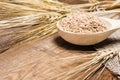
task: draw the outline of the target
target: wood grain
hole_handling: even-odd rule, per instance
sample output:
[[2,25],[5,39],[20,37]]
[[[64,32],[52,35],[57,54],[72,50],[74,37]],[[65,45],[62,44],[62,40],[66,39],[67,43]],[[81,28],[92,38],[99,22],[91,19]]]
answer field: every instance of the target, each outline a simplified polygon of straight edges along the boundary
[[[49,80],[58,74],[64,71],[67,71],[74,68],[74,66],[76,66],[80,64],[81,63],[85,62],[87,60],[81,61],[80,60],[78,64],[79,57],[76,56],[91,54],[86,51],[86,50],[91,51],[89,50],[94,51],[94,50],[93,46],[85,47],[73,45],[66,42],[62,39],[56,34],[54,35],[42,40],[40,39],[35,40],[15,47],[1,54],[0,55],[0,80]],[[99,80],[116,80],[114,76],[112,76],[110,72],[106,69],[105,70],[101,76],[101,79]],[[69,57],[77,57],[75,58],[69,59],[71,58]],[[90,80],[95,80],[95,77],[92,77],[94,78]]]

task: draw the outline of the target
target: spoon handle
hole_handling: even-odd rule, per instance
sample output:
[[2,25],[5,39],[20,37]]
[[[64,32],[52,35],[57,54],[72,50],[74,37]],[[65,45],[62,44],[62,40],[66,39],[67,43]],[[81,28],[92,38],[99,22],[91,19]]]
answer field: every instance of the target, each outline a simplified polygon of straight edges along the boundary
[[113,30],[114,29],[120,29],[120,20],[118,20],[107,18],[101,17],[101,19],[105,20],[109,23]]

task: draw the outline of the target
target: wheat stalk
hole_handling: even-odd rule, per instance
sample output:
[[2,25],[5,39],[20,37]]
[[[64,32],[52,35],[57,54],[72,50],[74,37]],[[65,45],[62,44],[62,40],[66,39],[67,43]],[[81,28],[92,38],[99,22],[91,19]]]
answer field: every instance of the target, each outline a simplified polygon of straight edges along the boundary
[[95,52],[96,55],[93,59],[84,63],[77,66],[71,70],[66,72],[60,73],[62,74],[55,76],[57,77],[50,79],[52,80],[56,79],[54,80],[71,80],[69,79],[80,80],[81,79],[81,75],[78,76],[78,74],[86,70],[90,70],[89,69],[94,67],[92,66],[94,66],[98,64],[100,65],[98,66],[92,70],[89,74],[85,76],[83,80],[89,80],[87,79],[91,77],[101,68],[102,68],[107,61],[117,55],[116,51],[109,49],[108,50],[104,50],[99,52],[97,52],[97,55]]

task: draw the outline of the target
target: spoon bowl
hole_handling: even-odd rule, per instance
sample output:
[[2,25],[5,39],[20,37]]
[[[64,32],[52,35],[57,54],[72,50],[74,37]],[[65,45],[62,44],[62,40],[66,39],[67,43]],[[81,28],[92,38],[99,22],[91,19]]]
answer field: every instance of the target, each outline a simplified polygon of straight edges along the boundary
[[120,20],[116,20],[102,17],[98,17],[103,21],[104,21],[105,25],[106,23],[107,28],[108,29],[102,32],[90,33],[76,33],[65,31],[62,29],[61,28],[61,24],[60,26],[59,21],[57,22],[58,34],[65,40],[70,43],[78,45],[93,45],[98,43],[104,40],[114,32],[119,29],[120,29]]

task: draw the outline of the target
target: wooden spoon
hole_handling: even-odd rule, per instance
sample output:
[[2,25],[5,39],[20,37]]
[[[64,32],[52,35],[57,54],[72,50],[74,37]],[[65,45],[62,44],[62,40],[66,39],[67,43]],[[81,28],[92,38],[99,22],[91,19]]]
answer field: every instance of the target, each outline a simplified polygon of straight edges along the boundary
[[120,29],[120,20],[116,20],[102,17],[98,17],[103,21],[104,21],[107,26],[107,30],[103,31],[103,32],[89,33],[76,33],[65,31],[62,29],[60,23],[59,25],[59,20],[57,23],[58,32],[61,37],[65,40],[73,44],[80,45],[93,45],[98,43],[104,40],[114,32],[119,29]]

